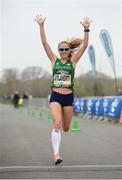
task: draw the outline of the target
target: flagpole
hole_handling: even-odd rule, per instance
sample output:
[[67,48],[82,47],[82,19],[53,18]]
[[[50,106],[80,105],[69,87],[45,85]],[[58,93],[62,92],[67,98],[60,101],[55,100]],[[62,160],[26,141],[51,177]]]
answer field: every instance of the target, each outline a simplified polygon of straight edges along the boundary
[[94,80],[94,96],[97,96],[97,90],[96,81],[96,77]]
[[117,96],[118,87],[117,86],[117,78],[115,76],[115,90]]
[[117,95],[118,88],[117,85],[117,79],[115,65],[114,56],[112,54],[112,58],[111,56],[113,64],[112,68],[113,66],[114,78],[115,90],[115,95]]
[[114,77],[115,89],[115,94],[117,95],[118,90],[117,81],[116,72],[114,72]]

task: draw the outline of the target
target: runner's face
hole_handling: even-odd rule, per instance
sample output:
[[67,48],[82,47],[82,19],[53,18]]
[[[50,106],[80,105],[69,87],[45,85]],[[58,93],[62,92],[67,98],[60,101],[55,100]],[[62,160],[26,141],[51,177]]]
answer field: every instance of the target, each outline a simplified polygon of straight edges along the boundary
[[69,57],[70,51],[69,45],[66,43],[61,43],[58,48],[58,51],[60,55],[61,59],[65,59]]

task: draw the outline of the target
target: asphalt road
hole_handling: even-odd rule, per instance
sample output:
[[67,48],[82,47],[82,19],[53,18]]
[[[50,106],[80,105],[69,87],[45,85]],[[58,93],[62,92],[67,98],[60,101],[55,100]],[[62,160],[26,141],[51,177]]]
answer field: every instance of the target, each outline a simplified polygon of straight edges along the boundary
[[[48,113],[43,111],[30,113],[26,110],[22,110],[22,112],[19,110],[15,111],[12,106],[4,105],[0,105],[0,178],[3,179],[122,179],[122,125],[108,122],[102,122],[94,119],[90,120],[79,117],[73,117],[71,128],[73,125],[74,120],[77,120],[80,131],[73,132],[71,131],[67,132],[62,132],[62,139],[60,151],[61,155],[63,159],[63,163],[59,166],[54,166],[52,158],[51,133],[52,127],[52,123],[50,123],[48,117]],[[40,112],[43,113],[39,116]]]

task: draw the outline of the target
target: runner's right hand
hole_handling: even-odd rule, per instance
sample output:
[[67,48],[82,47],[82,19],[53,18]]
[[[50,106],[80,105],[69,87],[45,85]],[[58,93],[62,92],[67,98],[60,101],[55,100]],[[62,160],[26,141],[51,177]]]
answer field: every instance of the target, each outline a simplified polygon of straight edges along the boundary
[[46,17],[42,17],[42,15],[37,15],[37,17],[36,15],[34,19],[39,25],[43,25],[46,19]]

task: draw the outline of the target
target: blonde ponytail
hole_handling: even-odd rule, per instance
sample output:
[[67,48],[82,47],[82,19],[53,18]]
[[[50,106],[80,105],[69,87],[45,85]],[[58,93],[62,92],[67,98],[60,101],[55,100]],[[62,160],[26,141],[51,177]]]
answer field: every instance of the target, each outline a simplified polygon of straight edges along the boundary
[[70,38],[72,39],[68,39],[67,41],[71,50],[74,51],[81,45],[83,40],[79,38]]

